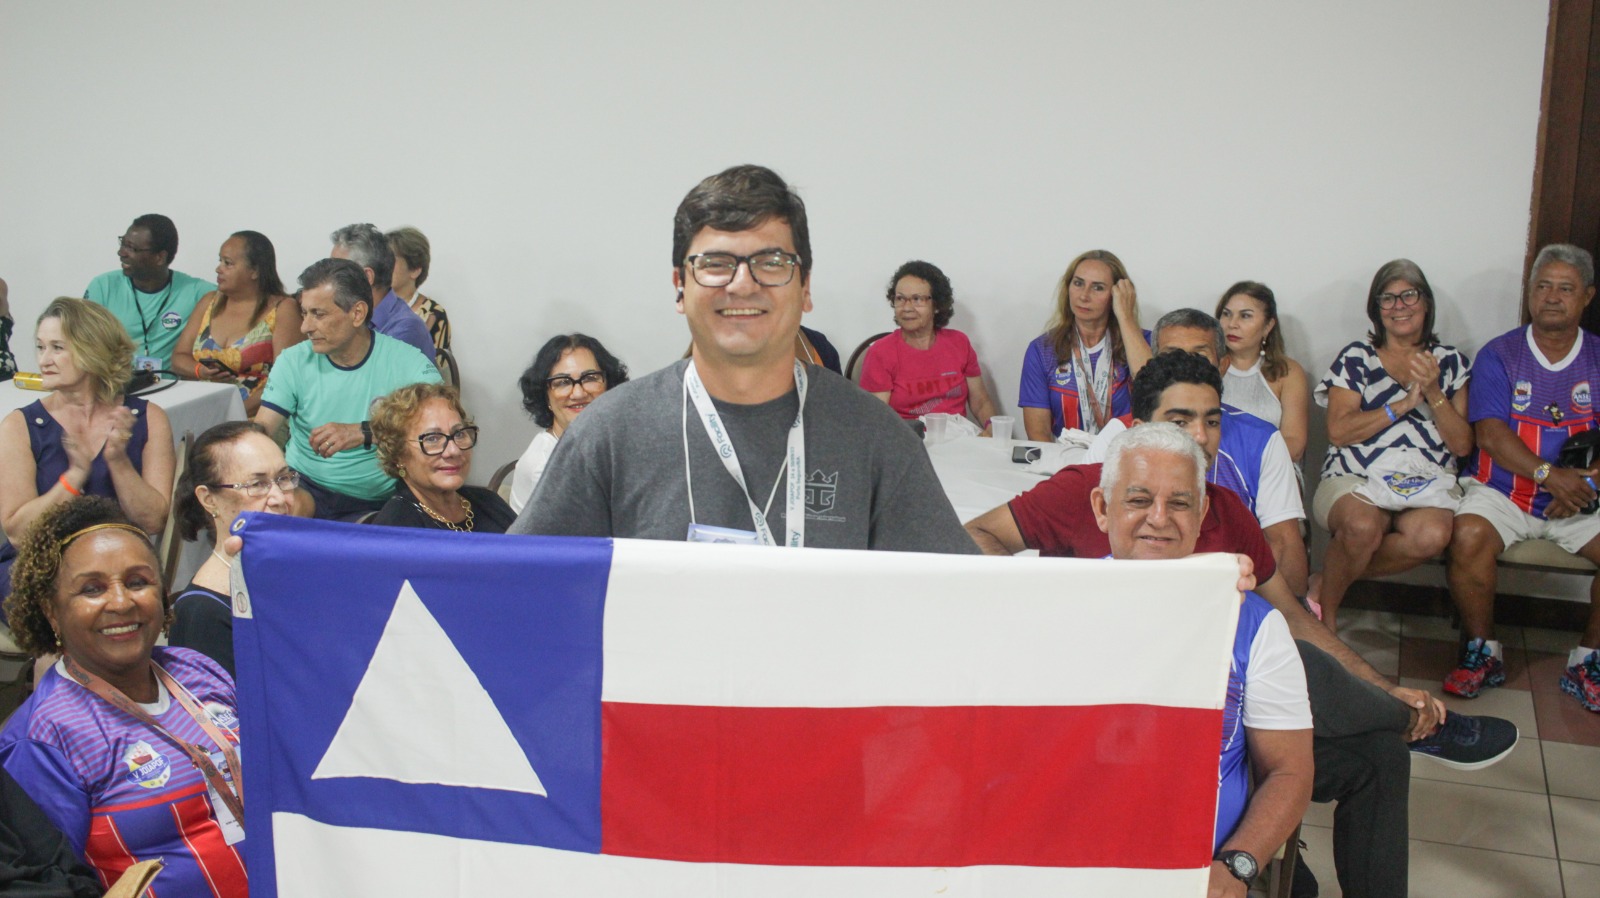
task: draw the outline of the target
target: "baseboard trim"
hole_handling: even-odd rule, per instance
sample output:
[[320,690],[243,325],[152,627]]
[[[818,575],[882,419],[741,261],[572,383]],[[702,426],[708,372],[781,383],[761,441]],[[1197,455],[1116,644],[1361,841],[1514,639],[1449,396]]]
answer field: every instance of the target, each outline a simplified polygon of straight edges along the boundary
[[[1347,592],[1342,607],[1395,612],[1455,619],[1455,609],[1447,589],[1441,587],[1365,580],[1354,583]],[[1501,594],[1495,604],[1495,619],[1498,624],[1580,632],[1584,629],[1589,611],[1589,605],[1568,600]]]

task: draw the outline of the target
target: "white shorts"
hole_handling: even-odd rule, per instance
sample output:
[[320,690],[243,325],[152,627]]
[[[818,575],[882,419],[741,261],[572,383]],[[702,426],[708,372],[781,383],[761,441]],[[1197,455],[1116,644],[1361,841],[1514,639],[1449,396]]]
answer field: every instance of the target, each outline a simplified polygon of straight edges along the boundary
[[1464,477],[1459,480],[1466,493],[1456,512],[1457,516],[1471,514],[1483,517],[1495,528],[1506,549],[1525,540],[1544,539],[1556,542],[1566,551],[1576,554],[1600,534],[1600,513],[1575,515],[1569,518],[1550,520],[1537,517],[1522,510],[1501,492],[1470,477]]

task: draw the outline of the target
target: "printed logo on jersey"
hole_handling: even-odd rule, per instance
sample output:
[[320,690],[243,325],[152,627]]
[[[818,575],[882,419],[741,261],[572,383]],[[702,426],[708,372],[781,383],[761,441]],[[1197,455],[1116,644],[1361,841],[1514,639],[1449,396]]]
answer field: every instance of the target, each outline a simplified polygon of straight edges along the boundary
[[129,747],[122,757],[129,770],[127,777],[128,782],[149,789],[155,789],[166,785],[171,775],[171,767],[167,759],[146,742],[141,740]]
[[183,318],[177,313],[172,311],[168,311],[161,317],[161,323],[164,328],[169,330],[176,329],[182,326],[183,322]]
[[805,485],[805,507],[808,515],[819,516],[828,515],[835,507],[839,474],[835,472],[830,477],[819,470],[814,470],[808,478]]
[[1591,391],[1589,382],[1585,380],[1574,385],[1571,392],[1571,407],[1573,411],[1580,414],[1589,412],[1591,408]]
[[1382,479],[1387,487],[1396,495],[1407,499],[1425,489],[1435,481],[1438,477],[1396,472],[1384,476]]
[[220,728],[234,730],[239,726],[237,715],[233,709],[219,703],[212,702],[204,704],[204,709],[214,724]]
[[1518,380],[1514,386],[1512,400],[1512,406],[1515,411],[1520,412],[1526,411],[1532,403],[1532,383],[1528,380]]

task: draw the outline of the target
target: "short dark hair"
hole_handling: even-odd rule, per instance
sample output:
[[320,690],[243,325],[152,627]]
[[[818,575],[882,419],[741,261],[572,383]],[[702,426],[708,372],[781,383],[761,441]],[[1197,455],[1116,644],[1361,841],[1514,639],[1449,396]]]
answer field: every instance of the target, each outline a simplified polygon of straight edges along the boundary
[[1162,393],[1175,384],[1193,384],[1211,386],[1221,397],[1222,389],[1221,375],[1216,366],[1198,354],[1174,349],[1156,355],[1140,369],[1132,384],[1132,416],[1141,421],[1151,421],[1159,406]]
[[605,377],[608,391],[628,381],[628,368],[593,337],[581,333],[553,336],[540,349],[529,366],[518,379],[523,398],[523,406],[539,427],[547,429],[554,423],[554,415],[548,401],[546,383],[552,369],[566,351],[582,348],[591,352]]
[[896,285],[901,278],[908,276],[914,277],[927,281],[930,285],[934,311],[934,330],[942,329],[947,326],[953,314],[954,299],[952,286],[947,276],[936,266],[925,261],[913,260],[901,265],[890,279],[886,293],[887,300],[893,307]]
[[201,533],[210,533],[214,542],[216,538],[212,519],[196,495],[195,488],[202,485],[212,487],[220,482],[224,447],[230,446],[246,434],[268,435],[262,426],[252,421],[247,420],[220,423],[209,428],[198,436],[187,453],[185,469],[176,486],[173,502],[179,532],[185,540],[195,541]]
[[674,216],[673,243],[673,268],[682,268],[694,236],[707,227],[722,231],[735,232],[754,229],[774,218],[783,219],[790,227],[796,252],[800,257],[801,282],[806,283],[813,263],[804,201],[776,172],[758,165],[739,165],[701,180],[681,201]]
[[327,258],[316,261],[306,268],[299,277],[301,292],[327,285],[332,286],[334,302],[342,310],[348,312],[359,302],[368,305],[367,323],[371,324],[372,293],[363,266],[352,260]]
[[168,256],[168,265],[172,262],[178,250],[178,233],[174,223],[168,216],[154,213],[149,213],[140,216],[133,220],[130,229],[139,228],[147,230],[150,235],[153,250],[166,252]]
[[1384,348],[1387,336],[1377,299],[1386,285],[1395,280],[1405,280],[1418,289],[1425,304],[1425,314],[1420,346],[1426,349],[1437,345],[1439,341],[1434,331],[1435,313],[1434,295],[1425,275],[1417,264],[1409,259],[1401,258],[1386,263],[1378,269],[1370,286],[1367,301],[1367,314],[1373,328],[1367,336],[1374,347]]
[[372,223],[359,223],[346,226],[337,230],[329,236],[334,246],[346,248],[351,259],[363,268],[371,268],[374,279],[368,290],[389,290],[392,279],[395,257],[387,237]]

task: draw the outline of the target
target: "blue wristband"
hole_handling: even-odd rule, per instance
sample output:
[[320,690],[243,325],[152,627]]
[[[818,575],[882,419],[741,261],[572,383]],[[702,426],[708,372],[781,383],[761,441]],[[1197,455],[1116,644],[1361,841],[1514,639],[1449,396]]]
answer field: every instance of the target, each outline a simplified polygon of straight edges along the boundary
[[1398,418],[1388,403],[1384,404],[1383,408],[1391,423],[1397,422]]

